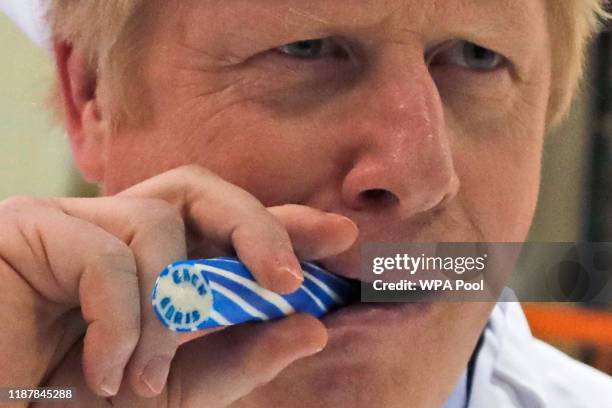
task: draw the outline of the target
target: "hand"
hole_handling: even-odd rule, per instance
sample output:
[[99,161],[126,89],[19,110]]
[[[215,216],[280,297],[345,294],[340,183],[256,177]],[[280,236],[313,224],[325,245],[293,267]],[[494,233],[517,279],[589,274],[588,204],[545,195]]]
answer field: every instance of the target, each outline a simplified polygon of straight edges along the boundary
[[[50,199],[16,198],[0,203],[0,270],[1,288],[0,323],[4,329],[0,337],[0,366],[12,368],[0,373],[0,383],[10,385],[54,384],[69,374],[80,375],[74,356],[84,332],[82,359],[84,381],[96,395],[114,396],[123,380],[122,394],[152,397],[162,392],[171,363],[179,346],[197,337],[206,336],[183,347],[172,367],[169,390],[162,397],[200,403],[208,397],[210,406],[223,406],[243,396],[251,389],[271,379],[292,361],[319,351],[326,343],[326,333],[322,323],[308,316],[297,316],[280,321],[229,329],[212,336],[210,331],[187,334],[172,333],[159,323],[150,306],[150,295],[156,276],[167,264],[187,257],[188,249],[206,243],[208,249],[236,252],[263,287],[285,294],[296,289],[303,280],[296,255],[302,259],[320,259],[342,252],[353,243],[357,235],[356,225],[346,218],[303,206],[291,205],[266,208],[249,193],[196,166],[186,166],[152,178],[113,197],[89,199],[62,198]],[[199,348],[206,343],[206,353]]]

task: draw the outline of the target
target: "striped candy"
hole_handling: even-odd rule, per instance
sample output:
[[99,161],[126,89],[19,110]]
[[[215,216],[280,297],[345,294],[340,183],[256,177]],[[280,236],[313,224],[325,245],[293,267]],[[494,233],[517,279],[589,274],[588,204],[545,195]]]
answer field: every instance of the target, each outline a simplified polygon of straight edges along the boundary
[[296,313],[307,313],[319,317],[332,310],[354,301],[358,298],[359,286],[352,282],[332,274],[311,263],[302,262],[305,281],[298,290],[288,295],[280,295],[263,288],[257,284],[248,269],[236,258],[222,257],[220,258],[175,262],[164,269],[156,281],[152,295],[152,304],[158,318],[168,328],[175,331],[186,332],[221,326],[228,326],[251,321],[260,321],[273,320]]

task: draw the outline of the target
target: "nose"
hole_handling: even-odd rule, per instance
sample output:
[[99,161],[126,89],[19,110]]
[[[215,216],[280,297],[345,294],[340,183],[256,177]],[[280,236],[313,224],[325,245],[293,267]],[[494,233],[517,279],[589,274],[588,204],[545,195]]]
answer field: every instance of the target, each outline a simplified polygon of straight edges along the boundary
[[459,188],[459,180],[454,167],[449,133],[445,129],[442,105],[438,92],[424,62],[407,64],[401,61],[394,63],[386,61],[369,78],[353,89],[350,118],[346,129],[357,148],[342,183],[342,200],[352,209],[362,211],[395,211],[404,219],[442,206],[456,195]]

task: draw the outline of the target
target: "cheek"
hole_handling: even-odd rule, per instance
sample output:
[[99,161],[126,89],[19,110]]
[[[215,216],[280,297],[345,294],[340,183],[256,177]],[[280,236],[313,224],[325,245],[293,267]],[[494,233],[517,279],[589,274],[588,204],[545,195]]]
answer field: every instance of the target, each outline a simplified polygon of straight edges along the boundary
[[[246,189],[268,206],[285,202],[300,202],[314,189],[320,187],[332,164],[320,155],[329,149],[322,148],[323,140],[320,129],[315,129],[317,121],[308,121],[305,114],[295,115],[286,105],[284,111],[271,103],[266,82],[255,76],[245,79],[240,76],[211,71],[163,69],[153,64],[147,78],[151,107],[146,127],[131,135],[114,137],[109,150],[109,162],[115,166],[108,171],[105,184],[107,193],[115,192],[154,175],[184,164],[198,164],[211,170],[231,183]],[[135,163],[126,162],[121,158],[138,157]],[[328,163],[326,168],[319,163]]]
[[530,80],[525,82],[513,81],[511,91],[506,92],[503,100],[483,99],[483,103],[468,104],[465,100],[457,109],[462,109],[462,116],[450,107],[447,114],[453,148],[456,168],[461,182],[461,192],[457,198],[465,214],[481,233],[483,240],[494,242],[504,241],[515,242],[524,241],[528,233],[536,207],[540,181],[541,160],[550,85],[549,61],[544,60],[535,65],[529,75]]
[[494,241],[523,241],[526,237],[534,214],[539,189],[542,145],[544,130],[539,124],[544,122],[543,115],[546,109],[541,109],[542,117],[537,120],[525,117],[521,120],[515,117],[491,126],[481,126],[476,134],[468,139],[457,149],[456,162],[457,170],[462,183],[463,192],[459,198],[464,210],[477,225],[485,240]]
[[146,128],[113,137],[107,152],[107,162],[113,165],[107,168],[105,183],[105,194],[113,194],[146,179],[182,165],[197,164],[214,172],[226,180],[252,193],[267,206],[288,202],[298,202],[323,179],[318,174],[327,171],[320,166],[315,167],[313,163],[322,161],[314,156],[322,151],[306,136],[309,132],[306,128],[274,118],[268,112],[248,103],[233,105],[211,118],[198,110],[179,109],[171,114],[163,114],[153,120]]
[[307,137],[305,129],[274,117],[265,110],[249,104],[235,106],[218,115],[212,120],[200,120],[201,125],[192,132],[194,142],[186,160],[204,166],[222,177],[229,182],[254,194],[266,207],[288,202],[300,202],[307,193],[318,186],[319,174],[324,170],[314,165],[308,150],[312,148]]

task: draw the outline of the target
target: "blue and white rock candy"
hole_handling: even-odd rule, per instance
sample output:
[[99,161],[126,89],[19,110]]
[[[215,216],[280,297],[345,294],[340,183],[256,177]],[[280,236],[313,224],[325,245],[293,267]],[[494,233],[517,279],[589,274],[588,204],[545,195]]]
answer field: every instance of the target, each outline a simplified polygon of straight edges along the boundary
[[303,262],[304,282],[298,290],[288,295],[280,295],[259,286],[247,268],[236,258],[224,257],[220,258],[175,262],[164,269],[156,281],[152,294],[152,304],[157,316],[163,325],[174,331],[187,332],[216,327],[233,325],[251,321],[261,321],[274,320],[296,313],[307,313],[319,317],[334,309],[341,307],[356,300],[359,294],[359,287],[352,282],[332,274],[311,263]]

